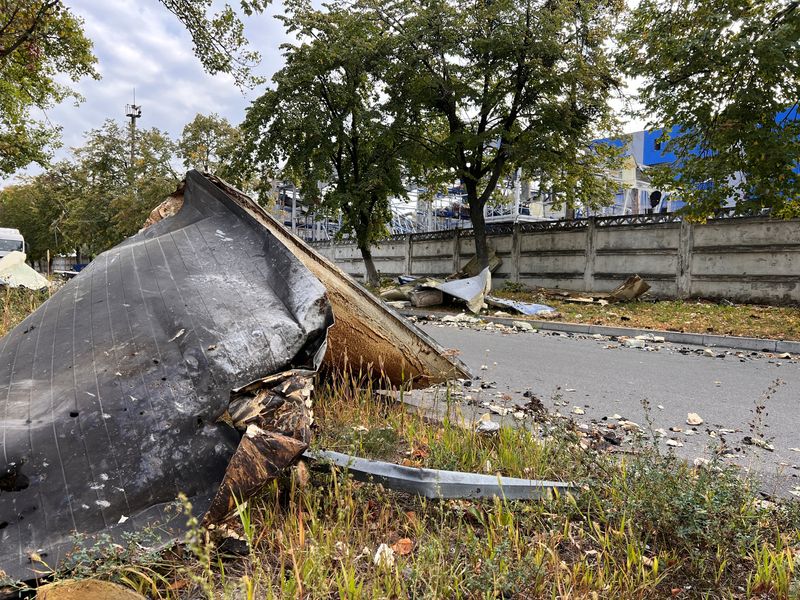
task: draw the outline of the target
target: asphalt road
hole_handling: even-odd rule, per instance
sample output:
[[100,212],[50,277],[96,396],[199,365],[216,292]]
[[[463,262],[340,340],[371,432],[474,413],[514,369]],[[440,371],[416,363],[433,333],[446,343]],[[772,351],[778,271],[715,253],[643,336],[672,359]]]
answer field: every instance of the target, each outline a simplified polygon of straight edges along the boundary
[[[418,324],[445,347],[459,350],[461,358],[482,381],[496,381],[496,389],[485,389],[474,393],[479,401],[497,402],[497,393],[509,394],[512,403],[528,401],[522,394],[528,389],[539,398],[550,411],[572,416],[577,421],[607,423],[611,417],[618,415],[644,426],[647,421],[642,401],[647,400],[654,429],[664,429],[667,435],[660,440],[673,439],[683,445],[673,450],[689,459],[712,456],[709,447],[723,439],[729,449],[728,460],[758,473],[768,486],[783,494],[795,488],[800,489],[800,360],[714,348],[715,357],[705,356],[700,348],[667,343],[651,344],[645,349],[623,347],[613,340],[547,332],[508,332],[479,330],[440,325],[433,321]],[[774,446],[774,452],[743,443],[745,436],[764,438]],[[688,412],[698,413],[705,422],[694,429],[686,423]],[[762,425],[757,423],[756,408],[764,405]],[[573,414],[575,406],[586,412],[582,415]],[[670,431],[671,426],[683,431]]]

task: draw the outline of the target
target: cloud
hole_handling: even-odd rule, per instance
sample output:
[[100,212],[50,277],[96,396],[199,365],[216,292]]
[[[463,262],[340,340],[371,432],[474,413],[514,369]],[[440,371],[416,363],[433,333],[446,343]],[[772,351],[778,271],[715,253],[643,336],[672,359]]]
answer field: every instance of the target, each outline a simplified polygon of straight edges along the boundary
[[[102,80],[85,79],[72,85],[86,100],[77,106],[71,100],[48,110],[46,117],[51,123],[62,127],[63,147],[57,151],[56,159],[68,156],[69,148],[82,145],[85,131],[101,126],[106,119],[125,120],[125,105],[132,103],[134,87],[136,92],[136,103],[142,105],[142,117],[137,124],[144,128],[156,127],[177,138],[185,125],[198,113],[218,113],[235,124],[243,121],[245,108],[264,90],[250,91],[244,94],[235,86],[231,77],[224,74],[212,76],[204,72],[200,62],[194,55],[191,37],[176,18],[157,0],[140,0],[133,2],[98,2],[94,0],[67,0],[68,9],[83,19],[85,34],[92,40]],[[274,16],[282,11],[282,4],[276,1],[265,14],[244,17],[247,35],[253,48],[261,53],[262,61],[257,70],[259,74],[268,78],[284,64],[278,46],[287,40],[281,24]],[[29,174],[41,171],[32,167]]]

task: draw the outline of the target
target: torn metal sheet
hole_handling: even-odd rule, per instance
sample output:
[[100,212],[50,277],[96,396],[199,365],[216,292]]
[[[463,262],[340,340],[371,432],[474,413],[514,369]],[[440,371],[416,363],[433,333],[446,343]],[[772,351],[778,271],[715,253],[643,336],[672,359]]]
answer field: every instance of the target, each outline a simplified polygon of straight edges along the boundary
[[31,578],[56,566],[75,544],[72,532],[80,532],[84,549],[99,535],[116,537],[149,528],[167,540],[180,536],[186,521],[174,502],[181,492],[191,500],[195,514],[218,518],[230,512],[234,497],[249,494],[289,465],[306,446],[311,419],[309,378],[325,359],[332,367],[361,362],[394,378],[437,381],[468,370],[441,353],[441,348],[286,231],[251,200],[218,181],[191,170],[182,188],[149,217],[149,226],[96,259],[0,341],[0,581]]
[[486,296],[485,300],[488,305],[498,308],[509,308],[521,314],[532,316],[552,315],[557,313],[556,309],[550,306],[541,304],[523,302],[491,296]]
[[0,285],[4,285],[10,287],[24,287],[33,290],[38,290],[43,289],[49,286],[49,280],[26,264],[26,254],[18,251],[12,251],[0,259]]
[[[234,201],[248,214],[264,226],[293,253],[308,270],[312,272],[326,288],[336,321],[329,333],[325,363],[334,368],[368,369],[376,376],[383,377],[398,385],[414,380],[415,384],[425,386],[452,378],[471,377],[468,367],[457,358],[445,356],[443,347],[421,330],[413,325],[378,299],[335,265],[286,229],[262,207],[242,192],[215,177],[207,177],[225,196]],[[187,177],[204,177],[198,173],[190,172]]]
[[[102,254],[0,341],[0,567],[10,579],[27,579],[56,565],[73,544],[72,533],[116,535],[154,525],[167,539],[178,536],[186,520],[173,509],[179,491],[188,495],[198,515],[203,513],[217,493],[240,441],[240,433],[222,419],[231,401],[231,391],[268,375],[294,369],[315,370],[321,362],[332,317],[325,287],[277,237],[201,175],[188,174],[180,210]],[[253,478],[239,477],[238,489],[247,489]]]
[[439,283],[421,284],[417,287],[438,289],[444,293],[458,299],[465,301],[470,311],[477,314],[483,308],[485,295],[491,290],[491,270],[487,267],[476,276],[464,279],[455,280]]
[[615,301],[631,301],[641,296],[650,289],[650,285],[642,278],[638,275],[633,275],[608,294],[608,299]]
[[534,500],[548,497],[555,493],[576,493],[575,487],[570,483],[486,475],[482,474],[422,468],[408,467],[386,462],[371,460],[331,451],[314,451],[305,453],[305,457],[315,460],[329,462],[340,468],[347,469],[357,480],[378,483],[388,488],[425,497],[431,499],[471,499],[501,497],[510,500]]

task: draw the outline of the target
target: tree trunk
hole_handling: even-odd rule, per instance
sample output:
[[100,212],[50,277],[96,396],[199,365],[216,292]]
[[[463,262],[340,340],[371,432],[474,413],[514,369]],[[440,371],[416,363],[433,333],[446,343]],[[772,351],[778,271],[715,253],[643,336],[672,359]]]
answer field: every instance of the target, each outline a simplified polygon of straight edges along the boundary
[[472,223],[474,235],[476,253],[480,270],[489,266],[489,260],[483,207],[478,196],[476,187],[467,184],[467,195],[470,212],[470,218]]
[[380,283],[379,276],[373,261],[371,252],[369,247],[365,245],[366,246],[359,246],[365,266],[367,283],[371,286],[378,287]]

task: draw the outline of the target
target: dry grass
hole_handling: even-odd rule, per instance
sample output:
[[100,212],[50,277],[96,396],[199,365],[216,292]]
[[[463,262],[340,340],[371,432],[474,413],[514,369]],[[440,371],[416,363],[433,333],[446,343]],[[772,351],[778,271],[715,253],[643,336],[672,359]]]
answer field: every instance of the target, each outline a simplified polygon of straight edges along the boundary
[[562,315],[561,320],[566,322],[629,327],[697,333],[705,333],[787,340],[800,340],[800,308],[741,304],[731,306],[702,300],[678,300],[640,301],[610,304],[606,306],[569,302],[543,295],[534,291],[513,291],[502,289],[496,292],[497,296],[523,301],[547,304],[557,309]]
[[[221,539],[191,518],[185,542],[171,550],[152,550],[146,530],[119,545],[107,540],[101,560],[78,552],[70,569],[57,575],[111,579],[153,598],[623,598],[760,598],[795,599],[800,597],[800,504],[763,502],[749,481],[721,463],[696,468],[642,440],[637,452],[624,458],[582,449],[571,422],[547,423],[543,432],[503,428],[496,436],[483,437],[448,424],[432,425],[400,406],[375,399],[371,382],[353,374],[328,377],[317,384],[315,445],[415,465],[575,481],[581,489],[580,495],[556,497],[542,502],[478,501],[433,502],[356,482],[343,471],[311,470],[310,479],[297,470],[266,486],[262,494],[241,504],[229,527],[241,537],[238,553],[224,548]],[[41,300],[24,294],[3,299],[4,328],[18,320]],[[397,548],[393,564],[375,564],[374,555],[381,543]]]

